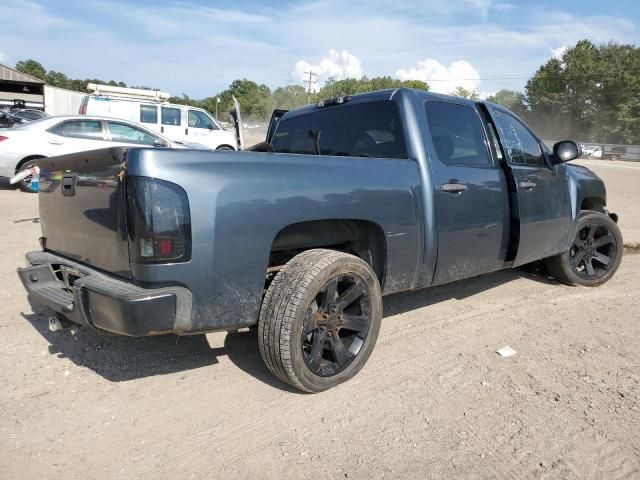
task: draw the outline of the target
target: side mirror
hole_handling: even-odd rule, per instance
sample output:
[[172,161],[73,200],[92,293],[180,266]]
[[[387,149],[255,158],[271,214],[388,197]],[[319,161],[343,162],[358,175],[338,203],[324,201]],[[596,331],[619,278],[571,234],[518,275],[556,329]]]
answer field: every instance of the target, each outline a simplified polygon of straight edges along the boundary
[[553,153],[555,157],[555,163],[562,163],[570,161],[580,157],[582,154],[582,150],[579,145],[574,142],[569,140],[566,140],[555,143],[553,147]]
[[169,147],[168,146],[168,144],[162,140],[160,139],[156,139],[153,144],[154,147],[163,148]]

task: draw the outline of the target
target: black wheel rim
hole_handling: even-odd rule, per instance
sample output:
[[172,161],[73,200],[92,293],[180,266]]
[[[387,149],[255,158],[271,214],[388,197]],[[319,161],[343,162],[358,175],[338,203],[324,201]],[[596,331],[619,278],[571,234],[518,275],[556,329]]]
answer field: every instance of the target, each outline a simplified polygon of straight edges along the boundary
[[618,252],[619,247],[615,236],[606,225],[597,222],[593,222],[582,227],[579,231],[570,250],[570,264],[575,273],[580,277],[587,280],[596,280],[603,277],[613,268]]
[[334,376],[349,366],[361,351],[369,331],[371,315],[371,295],[365,281],[355,274],[346,273],[330,279],[320,290],[306,311],[301,334],[301,347],[305,364],[313,374],[323,377]]

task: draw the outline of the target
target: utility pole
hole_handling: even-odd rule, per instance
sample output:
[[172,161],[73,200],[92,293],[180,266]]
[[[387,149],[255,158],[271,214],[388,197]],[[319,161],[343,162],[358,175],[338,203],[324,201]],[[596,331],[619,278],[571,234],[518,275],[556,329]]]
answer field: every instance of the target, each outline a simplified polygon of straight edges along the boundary
[[313,83],[315,83],[315,80],[313,80],[313,77],[318,75],[315,73],[310,69],[310,71],[306,72],[304,72],[305,75],[309,75],[309,79],[304,82],[308,84],[308,101],[307,105],[311,104],[310,103],[311,91]]

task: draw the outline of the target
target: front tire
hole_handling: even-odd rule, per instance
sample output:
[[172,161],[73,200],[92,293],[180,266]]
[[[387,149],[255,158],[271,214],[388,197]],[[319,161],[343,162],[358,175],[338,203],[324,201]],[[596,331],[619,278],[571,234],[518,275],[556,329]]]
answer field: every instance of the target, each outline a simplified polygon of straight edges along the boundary
[[548,270],[557,280],[570,285],[577,285],[593,287],[601,285],[610,279],[616,272],[621,262],[623,254],[623,239],[619,227],[607,214],[589,211],[582,211],[577,226],[575,239],[569,250],[556,256],[545,259],[545,264]]
[[372,352],[379,332],[382,315],[382,297],[378,279],[369,265],[357,257],[342,252],[320,249],[315,249],[301,253],[288,262],[273,280],[267,291],[261,308],[258,325],[258,335],[260,351],[268,368],[276,377],[302,391],[314,393],[324,391],[353,377],[364,365]]

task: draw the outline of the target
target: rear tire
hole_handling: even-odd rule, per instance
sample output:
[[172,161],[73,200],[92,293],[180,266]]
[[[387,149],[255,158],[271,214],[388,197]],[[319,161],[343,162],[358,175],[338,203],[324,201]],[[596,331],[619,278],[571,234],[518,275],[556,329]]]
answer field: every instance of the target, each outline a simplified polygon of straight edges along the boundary
[[550,274],[561,282],[571,285],[578,285],[592,287],[598,286],[609,280],[616,272],[621,262],[623,254],[623,239],[619,227],[607,214],[590,211],[582,211],[577,225],[576,236],[570,249],[562,254],[545,259],[545,264]]
[[[19,173],[25,170],[29,169],[35,165],[39,159],[45,157],[37,157],[35,158],[31,158],[27,160],[23,161],[16,173]],[[30,193],[38,193],[31,189],[31,176],[29,176],[18,183],[19,188],[24,191]]]
[[261,308],[258,325],[258,335],[260,351],[269,370],[278,378],[304,392],[321,392],[350,379],[363,367],[372,352],[379,332],[382,315],[382,298],[378,279],[369,265],[359,258],[342,252],[320,249],[315,249],[301,253],[288,262],[282,270],[276,275],[268,289]]

